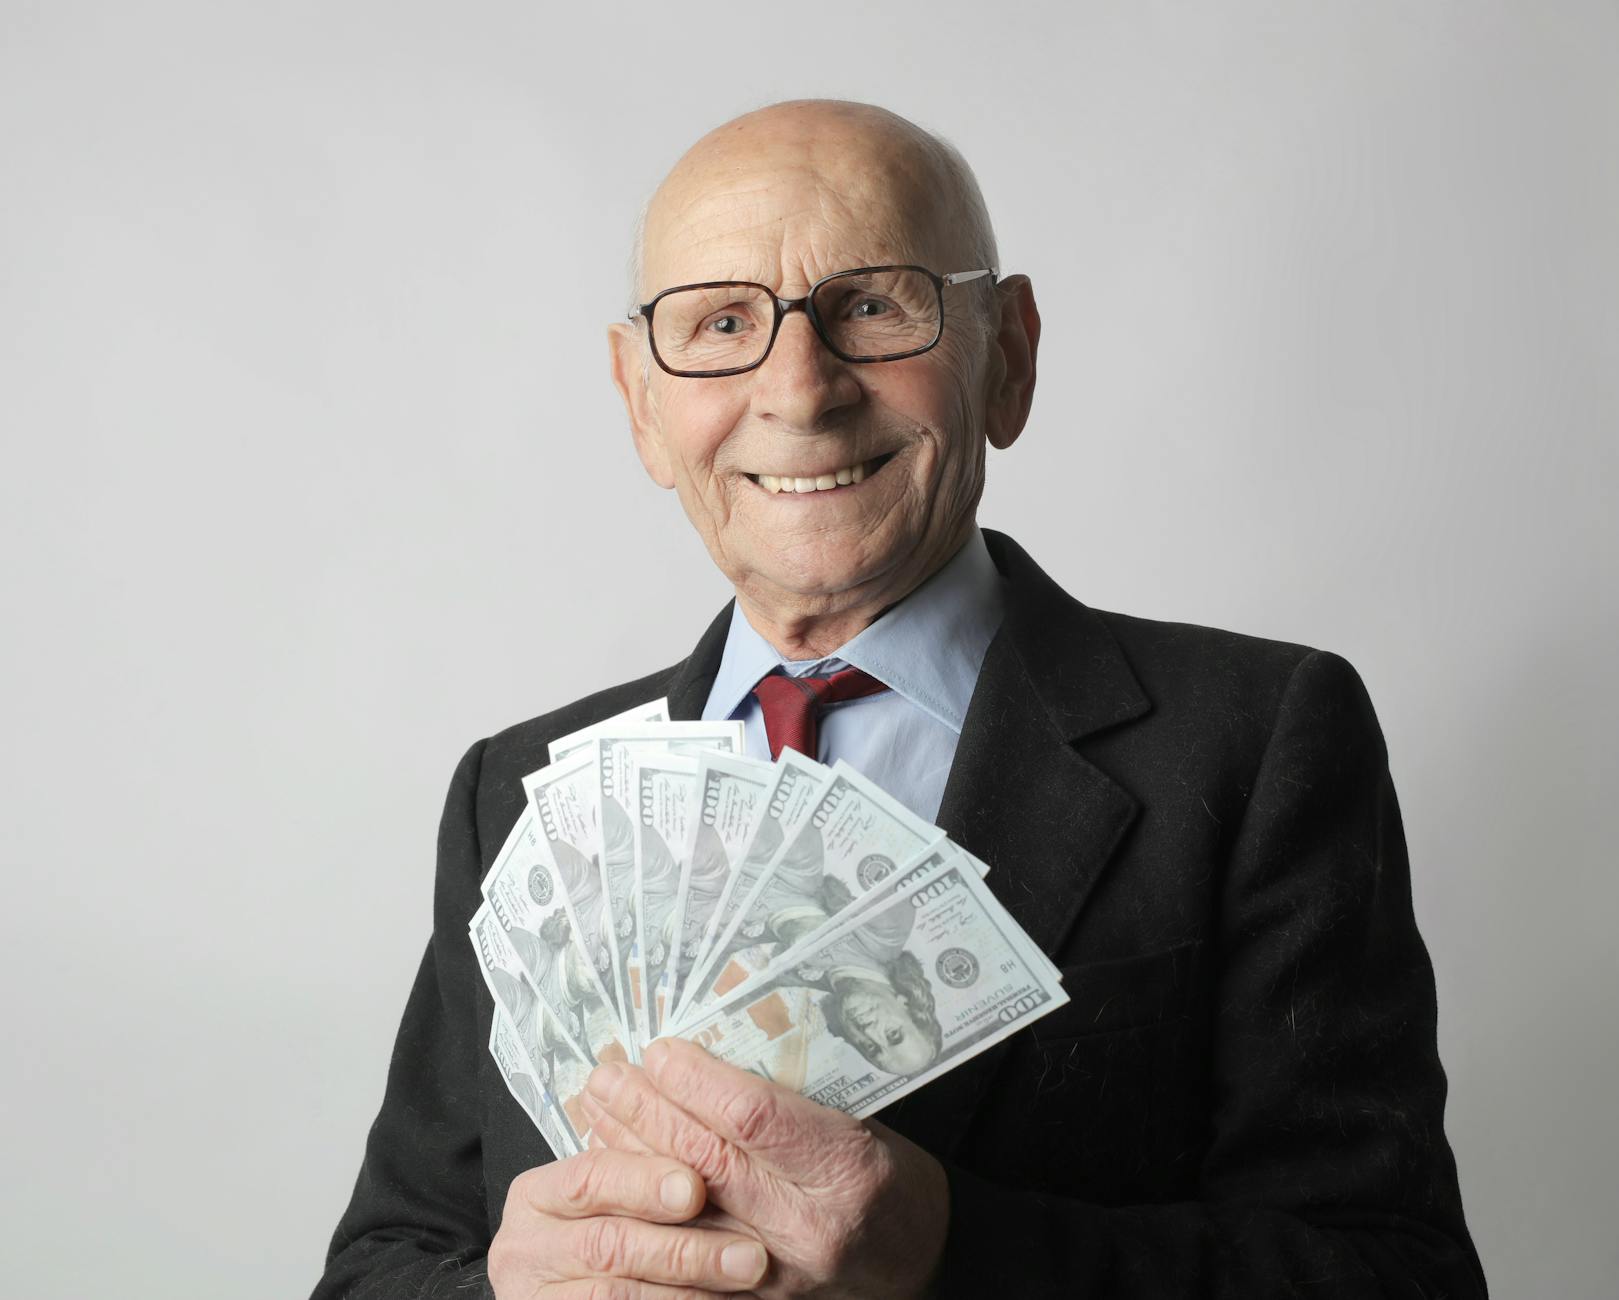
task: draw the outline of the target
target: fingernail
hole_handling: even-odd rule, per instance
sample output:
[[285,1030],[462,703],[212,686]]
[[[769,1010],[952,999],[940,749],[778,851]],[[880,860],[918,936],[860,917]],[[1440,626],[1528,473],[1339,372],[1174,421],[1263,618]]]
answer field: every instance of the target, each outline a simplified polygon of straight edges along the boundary
[[756,1243],[735,1242],[724,1249],[720,1261],[722,1270],[728,1278],[741,1282],[752,1282],[762,1274],[765,1266],[764,1250]]
[[617,1063],[607,1063],[596,1067],[587,1080],[586,1091],[596,1098],[604,1101],[610,1098],[617,1085],[621,1070]]
[[674,1213],[684,1212],[690,1207],[694,1194],[690,1177],[683,1173],[673,1172],[666,1175],[660,1182],[660,1200],[667,1210]]
[[650,1071],[663,1060],[668,1051],[667,1040],[661,1038],[655,1040],[644,1049],[642,1055],[643,1067]]

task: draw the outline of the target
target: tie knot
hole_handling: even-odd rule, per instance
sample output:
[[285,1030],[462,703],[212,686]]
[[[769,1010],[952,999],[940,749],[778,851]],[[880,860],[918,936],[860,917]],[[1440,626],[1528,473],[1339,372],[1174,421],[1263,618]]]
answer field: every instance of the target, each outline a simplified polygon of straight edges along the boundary
[[773,760],[779,756],[782,748],[791,747],[813,759],[818,750],[817,721],[819,712],[828,705],[874,694],[887,689],[883,683],[859,669],[851,668],[825,677],[795,677],[774,673],[761,679],[751,693],[761,705]]

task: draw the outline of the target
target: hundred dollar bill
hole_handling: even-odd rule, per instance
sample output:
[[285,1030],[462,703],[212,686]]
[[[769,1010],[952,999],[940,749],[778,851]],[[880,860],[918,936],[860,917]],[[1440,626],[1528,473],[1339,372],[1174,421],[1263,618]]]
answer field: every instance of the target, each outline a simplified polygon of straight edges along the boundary
[[478,908],[469,924],[469,936],[478,959],[480,971],[497,1007],[504,1011],[525,1044],[535,1041],[540,1034],[541,996],[523,969],[517,955],[486,901]]
[[493,1011],[489,1049],[509,1091],[533,1121],[558,1160],[582,1151],[557,1100],[522,1046],[519,1035],[503,1008],[497,1005]]
[[674,1023],[679,1024],[697,1007],[713,982],[710,976],[716,959],[724,953],[716,948],[718,940],[734,931],[743,903],[750,898],[762,872],[814,811],[816,800],[830,776],[829,769],[791,749],[784,749],[775,763],[771,783],[762,800],[757,819],[749,832],[747,849],[730,874],[718,904],[708,922],[697,957],[688,976],[682,980]]
[[1019,929],[970,864],[948,862],[922,874],[885,905],[866,912],[799,955],[797,961],[750,991],[737,993],[677,1032],[720,1058],[859,1118],[866,1117],[1067,1002],[1067,994],[1028,953]]
[[[987,867],[963,849],[946,839],[928,846],[895,869],[876,890],[851,902],[817,925],[813,915],[789,919],[782,924],[776,947],[762,945],[732,955],[734,982],[722,997],[728,1003],[775,978],[781,970],[789,968],[834,932],[840,932],[875,910],[888,906],[894,899],[950,866],[966,866],[982,877]],[[1050,966],[1031,943],[1029,955],[1035,964]]]
[[563,1028],[591,1061],[630,1060],[625,1035],[590,966],[588,956],[574,938],[574,930],[558,888],[556,875],[539,841],[534,807],[525,806],[481,885],[486,904],[523,969]]
[[[725,997],[726,1001],[742,996],[774,978],[783,969],[790,967],[835,931],[842,931],[857,919],[892,902],[898,896],[948,866],[965,867],[981,878],[987,875],[989,866],[966,850],[946,839],[928,847],[901,866],[876,891],[852,902],[825,923],[803,934],[785,949],[766,957],[762,968],[756,960],[740,964],[747,974]],[[1062,983],[1062,972],[1019,925],[1008,932],[1010,938],[1022,945],[1024,956],[1032,968],[1044,970],[1052,983]]]
[[635,912],[636,845],[630,786],[631,761],[635,754],[655,752],[687,754],[709,748],[733,753],[741,747],[744,728],[737,722],[666,722],[659,724],[629,724],[600,730],[589,746],[597,783],[597,833],[595,845],[608,924],[607,937],[612,986],[621,1019],[632,1036],[643,1036],[646,1024],[645,989],[632,980],[630,969],[637,927]]
[[[576,1140],[588,1134],[578,1102],[594,1062],[582,1049],[523,970],[487,899],[476,911],[468,929],[485,981],[499,1010],[506,1014],[535,1075],[551,1090]],[[618,1049],[616,1059],[625,1059],[623,1048]]]
[[636,707],[592,725],[554,740],[548,746],[548,762],[555,763],[581,750],[599,735],[609,730],[629,725],[666,722],[668,718],[667,699],[659,699]]
[[671,1020],[679,999],[680,986],[699,957],[703,939],[728,884],[741,860],[776,771],[770,763],[737,755],[728,756],[710,752],[699,756],[689,837],[679,853],[680,874],[668,927],[669,955],[654,990],[653,1004],[656,1023],[662,1027]]
[[[935,861],[953,861],[965,862],[981,878],[987,877],[990,870],[989,865],[967,850],[951,841],[945,840],[911,864],[907,864],[907,874],[915,876],[911,868],[922,866],[922,860],[936,854]],[[1053,982],[1062,982],[1062,972],[1049,957],[1019,925],[1013,932],[1013,936],[1023,943],[1031,962],[1046,969]],[[833,924],[839,924],[842,918],[835,918]],[[881,899],[885,895],[879,894],[876,898]],[[810,936],[811,941],[818,936]]]
[[[537,960],[545,959],[558,996],[581,1005],[582,1017],[592,1009],[592,992],[616,1024],[615,1037],[636,1057],[635,1044],[614,993],[606,908],[597,856],[597,797],[593,749],[589,747],[522,779],[533,816],[532,837],[506,865],[500,861],[486,880],[485,896],[496,897],[495,882],[504,887],[498,891],[519,916],[543,916],[545,927],[523,926],[538,933],[551,953],[537,953]],[[543,991],[551,991],[545,979],[535,976]],[[559,1015],[566,1010],[559,1000]]]
[[643,1041],[649,1041],[659,1033],[659,1007],[654,995],[672,948],[673,918],[682,872],[681,854],[690,839],[688,825],[694,811],[693,795],[700,761],[692,756],[638,752],[631,762],[631,796],[635,817],[635,915],[637,929],[630,960],[629,976],[633,986],[648,993],[641,1001]]
[[[1054,982],[1061,983],[1063,979],[1062,971],[1025,931],[1018,925],[1012,935],[1022,943],[1031,962],[1044,968]],[[990,869],[988,865],[971,853],[952,842],[946,841],[945,848],[966,861],[981,879],[987,877]]]
[[695,1018],[702,1009],[764,967],[793,942],[825,926],[833,916],[877,889],[895,870],[922,850],[945,839],[944,832],[914,814],[846,763],[839,761],[817,795],[814,806],[765,865],[726,928],[717,932],[703,974],[692,984],[683,1015]]
[[559,1116],[578,1151],[586,1149],[591,1130],[583,1108],[586,1085],[595,1065],[566,1040],[546,1005],[542,1003],[540,1021],[541,1035],[530,1049],[530,1057],[554,1098]]
[[[578,1152],[586,1148],[591,1130],[583,1108],[584,1094],[593,1066],[560,1032],[556,1020],[542,1001],[535,1025],[537,1033],[531,1040],[518,1031],[518,1045],[524,1049],[537,1078],[547,1090],[555,1105],[556,1116],[569,1144]],[[554,1146],[553,1151],[562,1159],[568,1152]]]

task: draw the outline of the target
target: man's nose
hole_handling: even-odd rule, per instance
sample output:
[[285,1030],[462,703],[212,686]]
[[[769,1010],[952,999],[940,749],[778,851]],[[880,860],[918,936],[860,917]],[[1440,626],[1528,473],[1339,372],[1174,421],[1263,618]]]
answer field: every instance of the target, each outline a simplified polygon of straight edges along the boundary
[[789,313],[782,322],[770,354],[754,373],[753,405],[756,414],[775,418],[790,430],[815,432],[830,412],[859,402],[862,390],[849,365],[837,359],[824,344],[803,311]]

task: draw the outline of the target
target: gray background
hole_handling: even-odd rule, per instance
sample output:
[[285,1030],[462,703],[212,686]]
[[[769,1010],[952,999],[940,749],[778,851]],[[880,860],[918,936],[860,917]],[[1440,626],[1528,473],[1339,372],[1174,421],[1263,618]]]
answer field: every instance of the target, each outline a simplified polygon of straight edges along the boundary
[[0,7],[0,354],[4,851],[3,975],[9,1031],[2,1100],[6,1292],[28,1296],[289,1297],[310,1287],[353,1177],[428,920],[435,825],[452,765],[474,738],[685,653],[726,593],[674,503],[641,476],[607,372],[603,325],[621,309],[627,234],[637,204],[682,147],[725,116],[787,94],[878,99],[953,138],[979,170],[1010,269],[1033,276],[1046,319],[1041,390],[1024,441],[993,461],[981,521],[1008,529],[1087,603],[1326,646],[1357,664],[1380,711],[1407,820],[1418,910],[1437,967],[1450,1122],[1471,1222],[1498,1296],[1611,1295],[1616,1249],[1613,800],[1616,404],[1619,370],[1619,16],[1612,4],[752,4],[688,26],[665,4],[562,11],[538,4],[23,4]]

